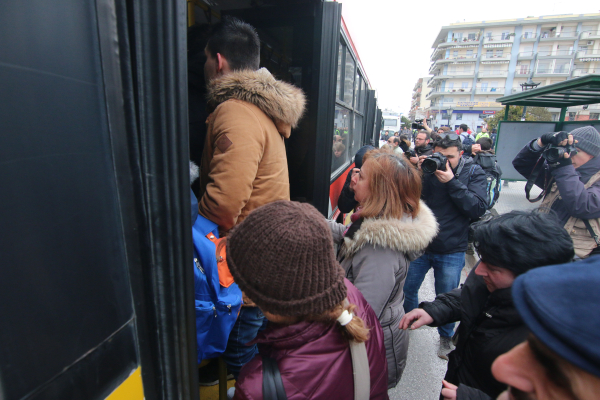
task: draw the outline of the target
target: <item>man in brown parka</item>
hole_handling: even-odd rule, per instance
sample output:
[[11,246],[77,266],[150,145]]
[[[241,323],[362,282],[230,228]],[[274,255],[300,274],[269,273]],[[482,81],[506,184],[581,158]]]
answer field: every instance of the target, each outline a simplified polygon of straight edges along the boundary
[[277,80],[265,69],[259,69],[259,59],[260,43],[257,34],[251,26],[234,18],[229,18],[216,25],[205,49],[206,55],[205,74],[208,84],[207,102],[210,114],[207,120],[208,130],[201,164],[199,210],[200,214],[219,225],[220,234],[224,234],[240,222],[254,209],[276,200],[289,200],[289,180],[284,139],[289,138],[292,128],[297,126],[304,110],[305,98],[302,91],[290,84]]
[[[288,168],[284,139],[289,138],[292,128],[296,127],[304,111],[305,99],[303,92],[290,84],[277,80],[265,69],[259,69],[260,57],[260,41],[254,27],[235,18],[225,17],[222,21],[214,25],[205,50],[206,55],[205,76],[207,83],[207,101],[208,105],[207,134],[203,151],[200,176],[199,213],[219,226],[220,236],[226,235],[229,230],[243,221],[252,210],[275,200],[290,200]],[[224,356],[228,369],[236,378],[242,366],[252,359],[257,352],[256,345],[246,346],[257,334],[266,321],[260,310],[247,302],[240,312],[233,330],[230,335]],[[200,376],[201,384],[216,384],[209,376]]]

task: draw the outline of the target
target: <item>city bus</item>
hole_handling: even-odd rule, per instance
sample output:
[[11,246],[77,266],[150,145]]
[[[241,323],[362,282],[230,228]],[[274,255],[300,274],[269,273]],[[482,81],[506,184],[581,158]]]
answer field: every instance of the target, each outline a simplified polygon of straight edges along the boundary
[[[382,115],[362,63],[342,18],[341,3],[316,0],[224,0],[156,1],[110,0],[99,2],[68,0],[60,2],[6,2],[0,14],[0,103],[1,138],[0,143],[0,181],[4,196],[0,196],[2,226],[0,282],[1,318],[0,399],[198,399],[190,210],[186,35],[189,24],[217,22],[223,15],[234,15],[255,26],[262,40],[261,61],[277,78],[288,81],[305,90],[308,105],[304,118],[286,143],[292,199],[311,203],[327,217],[337,218],[337,196],[353,164],[353,155],[364,144],[378,143]],[[334,170],[332,145],[337,131],[346,149]]]

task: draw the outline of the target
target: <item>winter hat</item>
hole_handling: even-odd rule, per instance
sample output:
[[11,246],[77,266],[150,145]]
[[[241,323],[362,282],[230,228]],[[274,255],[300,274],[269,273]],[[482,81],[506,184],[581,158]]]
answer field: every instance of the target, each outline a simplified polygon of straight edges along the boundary
[[230,232],[227,243],[227,259],[230,270],[237,284],[245,293],[261,310],[283,316],[291,316],[317,314],[332,309],[346,298],[347,290],[344,281],[344,271],[335,258],[331,232],[325,219],[312,205],[288,201],[277,201],[261,207],[251,212],[245,220]]
[[570,132],[574,139],[578,141],[575,145],[577,148],[585,152],[594,157],[600,156],[600,135],[594,127],[590,126],[583,126],[585,127],[578,128]]
[[600,256],[593,256],[589,259],[580,262],[537,268],[517,277],[512,287],[512,294],[515,306],[530,331],[551,350],[570,363],[600,378],[600,316],[598,312],[600,305]]
[[355,164],[355,168],[356,168],[360,169],[362,166],[363,158],[366,153],[371,150],[372,150],[376,149],[372,146],[370,145],[365,145],[358,150],[355,156],[355,161],[354,159]]

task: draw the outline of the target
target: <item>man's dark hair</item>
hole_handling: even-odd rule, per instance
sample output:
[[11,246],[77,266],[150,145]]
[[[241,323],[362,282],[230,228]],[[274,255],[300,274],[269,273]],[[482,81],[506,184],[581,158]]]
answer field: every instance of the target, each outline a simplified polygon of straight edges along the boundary
[[480,256],[481,261],[497,267],[508,269],[517,275],[534,268],[549,265],[567,263],[574,257],[574,250],[572,240],[568,233],[558,221],[554,213],[547,213],[537,210],[529,212],[523,211],[514,211],[495,217],[488,221],[479,223],[474,226],[474,245]]
[[393,139],[393,142],[399,145],[400,143],[400,137],[396,136],[395,136],[391,139]]
[[425,134],[426,136],[425,140],[429,140],[431,137],[430,133],[428,131],[424,130],[420,130],[417,134],[417,136],[420,134]]
[[491,138],[487,137],[481,137],[475,142],[478,144],[480,144],[482,150],[490,150],[492,147],[492,142]]
[[465,124],[461,124],[459,127],[459,129],[465,132],[469,131],[468,130],[468,126]]
[[251,70],[258,70],[260,63],[260,42],[258,34],[251,25],[233,17],[225,16],[222,21],[213,26],[210,37],[207,44],[207,49],[211,56],[216,58],[218,52],[228,61],[230,68],[234,71],[250,69]]
[[451,147],[456,147],[459,152],[463,150],[462,144],[459,137],[455,140],[451,140],[449,136],[453,134],[445,134],[445,136],[443,137],[438,137],[434,144],[434,148],[436,147],[440,147],[443,149],[447,149]]

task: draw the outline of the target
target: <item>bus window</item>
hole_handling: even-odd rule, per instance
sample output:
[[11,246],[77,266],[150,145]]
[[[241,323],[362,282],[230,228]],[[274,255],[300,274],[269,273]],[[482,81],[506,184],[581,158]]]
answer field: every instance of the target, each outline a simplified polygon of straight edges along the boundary
[[352,144],[351,123],[351,118],[352,114],[349,110],[338,105],[335,108],[334,133],[334,141],[332,149],[332,158],[331,173],[333,174],[340,168],[346,164],[349,159],[349,148]]
[[343,101],[350,106],[354,105],[353,104],[353,97],[355,67],[355,63],[348,48],[346,48],[345,67],[345,79],[344,86]]
[[344,51],[345,47],[341,41],[340,41],[339,45],[338,56],[337,80],[336,87],[336,98],[340,100],[343,100],[342,93],[342,73],[343,57],[345,53]]

